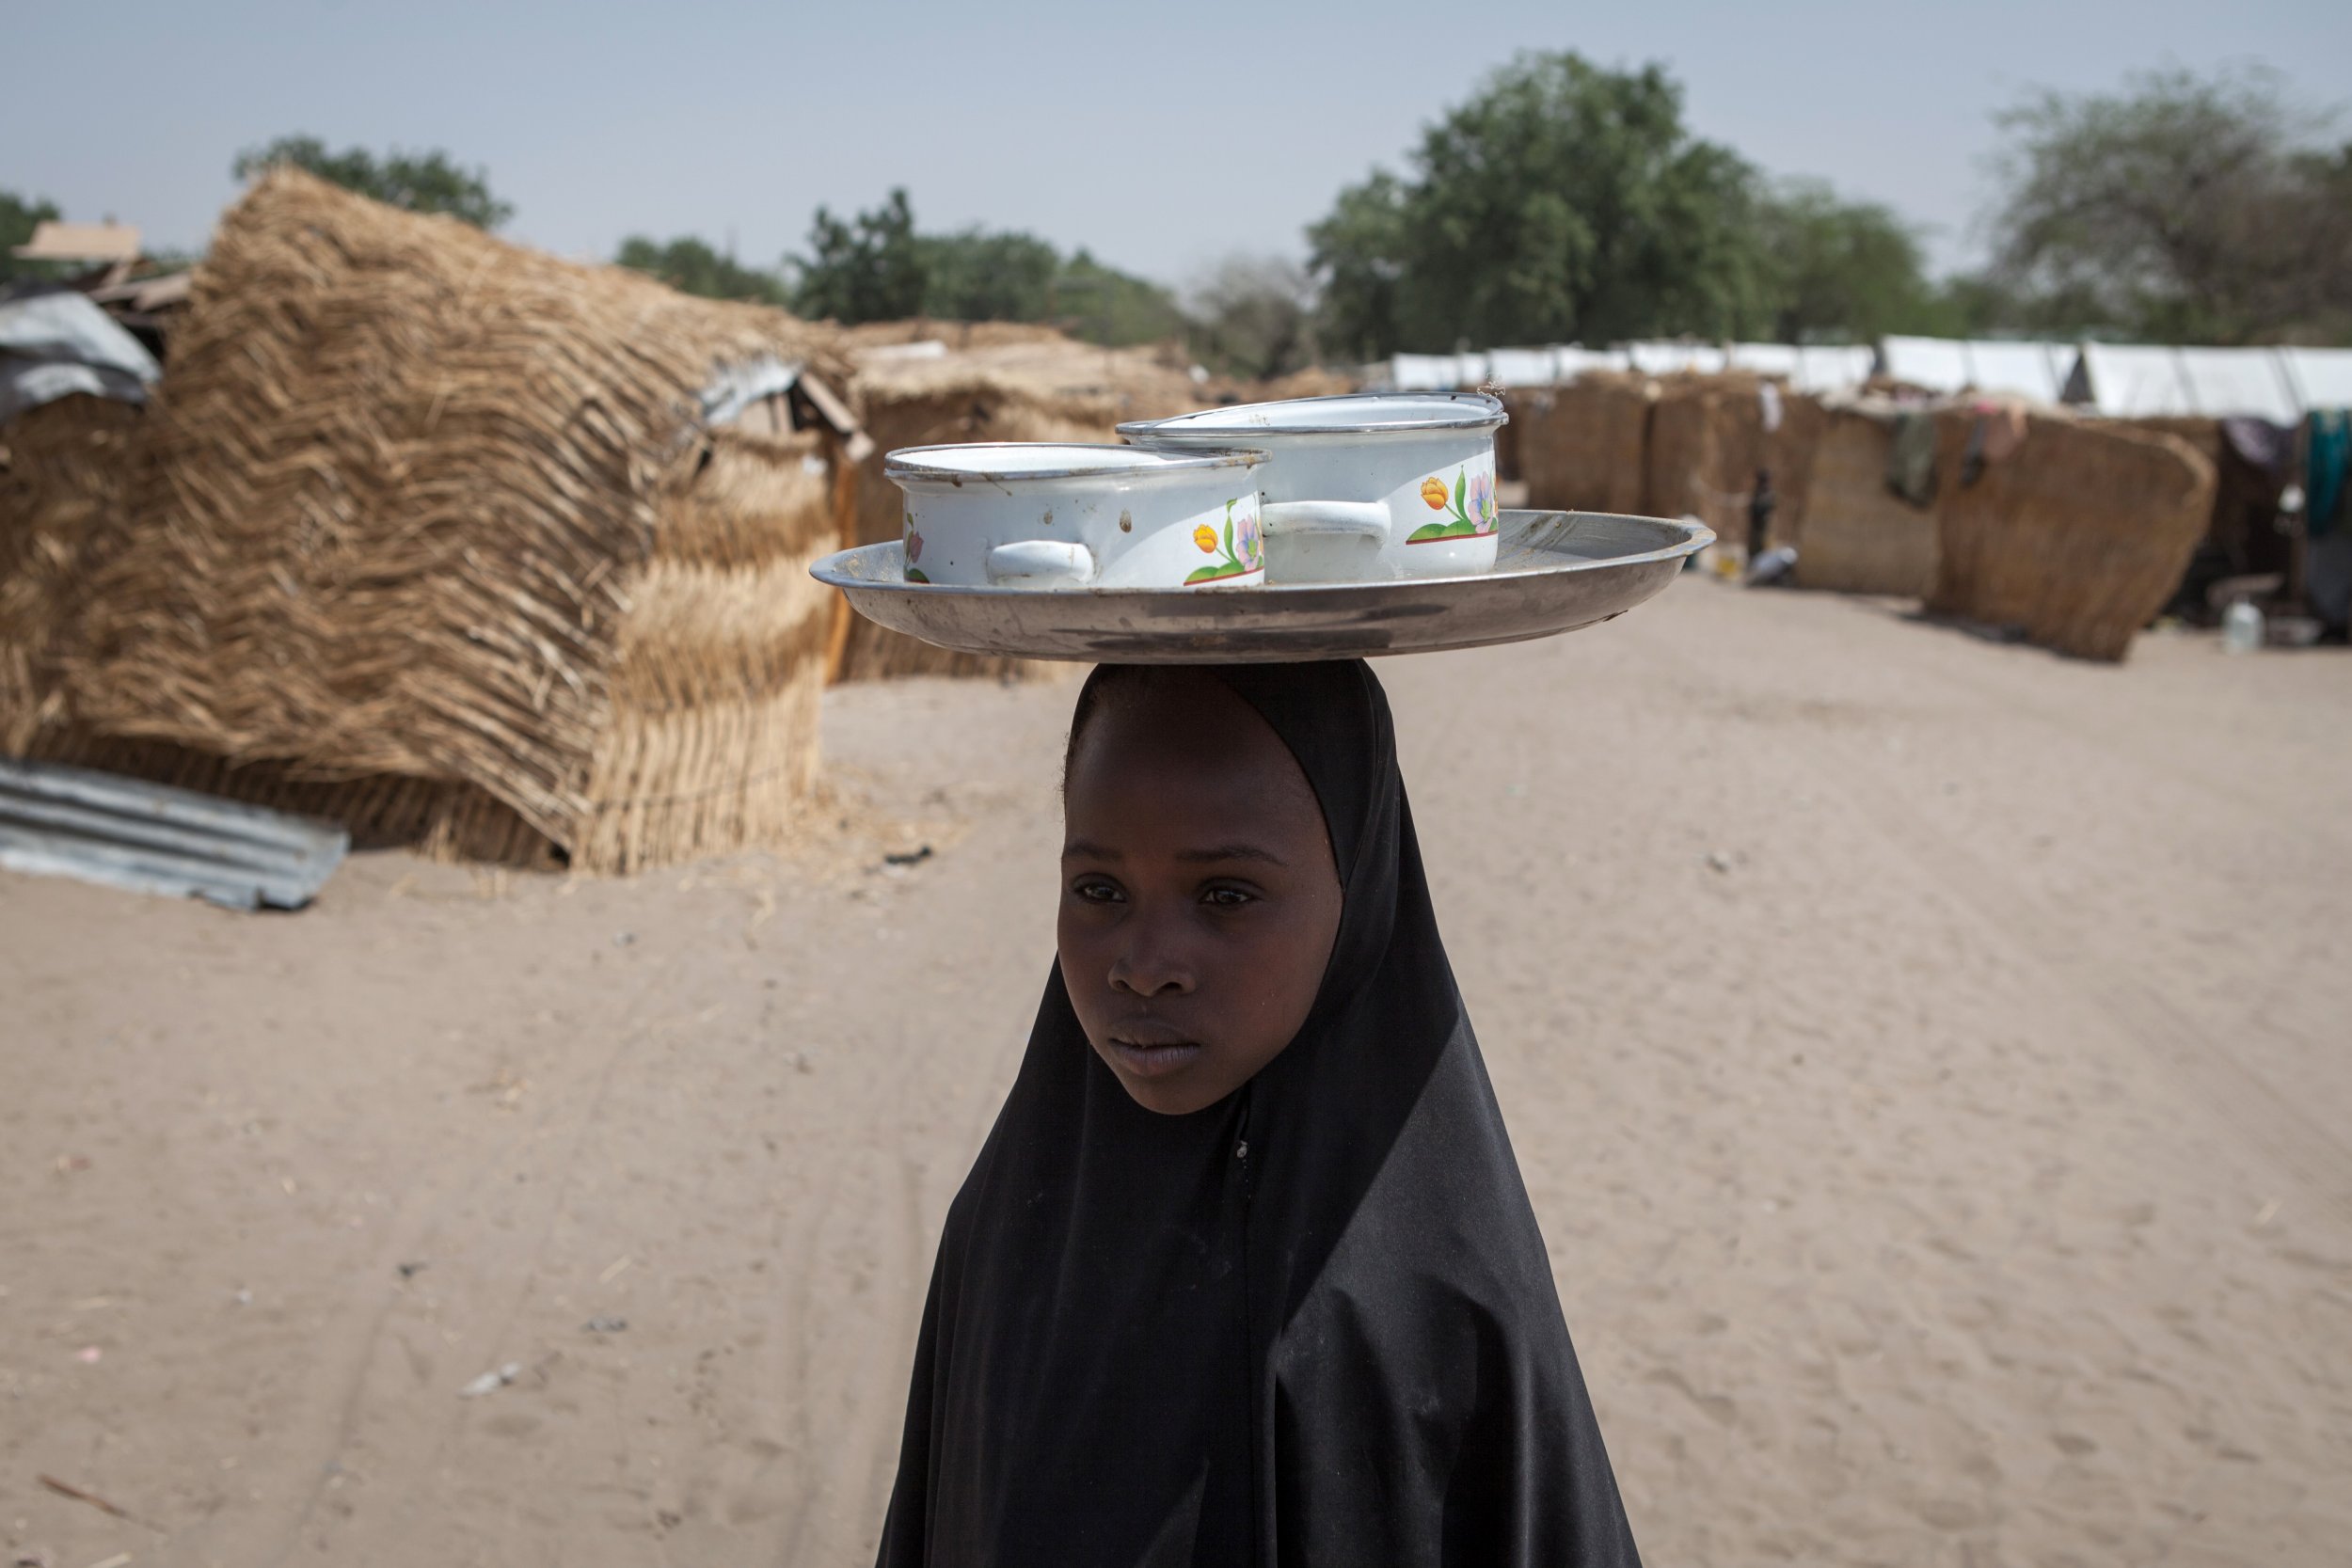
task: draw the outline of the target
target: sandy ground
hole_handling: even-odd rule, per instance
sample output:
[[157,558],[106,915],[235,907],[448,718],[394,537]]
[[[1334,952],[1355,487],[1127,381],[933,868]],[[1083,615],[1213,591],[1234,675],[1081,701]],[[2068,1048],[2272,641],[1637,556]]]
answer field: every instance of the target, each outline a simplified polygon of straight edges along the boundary
[[[1909,621],[1886,605],[1685,583],[1601,633],[1385,665],[1448,939],[1504,1102],[1639,1537],[1654,1564],[2313,1564],[2344,1560],[2352,1511],[2352,659],[2322,655],[2226,658],[2209,639],[2148,639],[2125,668],[2091,667]],[[834,1564],[868,1560],[893,1457],[915,1319],[942,1212],[1011,1074],[1050,956],[1057,752],[1072,688],[921,685],[838,690],[826,716],[847,826],[804,855],[745,858],[626,883],[498,878],[384,854],[352,862],[310,912],[259,918],[0,875],[0,1543],[45,1564]],[[47,1490],[43,1474],[111,1500],[137,1523]],[[882,851],[928,843],[933,859],[884,872]],[[518,1377],[476,1399],[459,1390],[506,1363]]]

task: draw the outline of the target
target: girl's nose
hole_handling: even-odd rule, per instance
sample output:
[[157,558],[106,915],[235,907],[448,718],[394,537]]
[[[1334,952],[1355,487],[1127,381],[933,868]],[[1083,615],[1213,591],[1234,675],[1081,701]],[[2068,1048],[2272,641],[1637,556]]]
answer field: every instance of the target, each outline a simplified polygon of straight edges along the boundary
[[1165,940],[1147,925],[1134,931],[1134,939],[1124,946],[1112,963],[1108,976],[1111,987],[1143,998],[1186,994],[1194,990],[1194,974],[1174,943]]

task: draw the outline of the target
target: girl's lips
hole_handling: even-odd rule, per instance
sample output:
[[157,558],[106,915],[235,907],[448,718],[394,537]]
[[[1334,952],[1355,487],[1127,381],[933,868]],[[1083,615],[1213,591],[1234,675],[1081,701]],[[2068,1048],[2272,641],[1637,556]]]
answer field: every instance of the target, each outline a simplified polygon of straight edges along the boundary
[[1152,1078],[1179,1070],[1200,1055],[1204,1048],[1195,1041],[1140,1044],[1115,1038],[1108,1043],[1127,1071],[1137,1078]]

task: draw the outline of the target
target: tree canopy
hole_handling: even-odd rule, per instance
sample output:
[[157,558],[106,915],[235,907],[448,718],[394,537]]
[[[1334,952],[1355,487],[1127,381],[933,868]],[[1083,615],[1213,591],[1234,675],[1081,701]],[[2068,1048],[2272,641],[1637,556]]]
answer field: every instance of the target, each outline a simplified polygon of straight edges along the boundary
[[1235,255],[1216,265],[1195,287],[1187,305],[1195,325],[1191,338],[1201,358],[1227,373],[1254,378],[1279,377],[1309,366],[1316,360],[1311,282],[1298,264],[1281,258]]
[[1995,273],[2026,314],[2078,329],[2118,329],[2168,341],[2239,343],[2301,337],[2341,338],[2352,329],[2352,145],[2328,150],[2314,144],[2318,125],[2298,119],[2284,104],[2276,81],[2264,73],[2221,71],[2205,77],[2178,71],[2132,77],[2122,92],[2071,96],[2042,90],[1997,118],[2010,142],[1996,165],[2004,189],[1992,214]]
[[924,255],[914,233],[911,203],[904,188],[894,188],[881,207],[845,221],[820,204],[813,216],[806,256],[793,258],[795,304],[804,315],[832,318],[847,324],[911,317],[922,312],[926,282]]
[[1681,88],[1657,65],[1615,71],[1562,52],[1521,55],[1425,132],[1406,178],[1381,173],[1341,193],[1330,214],[1309,230],[1312,270],[1324,288],[1326,330],[1332,344],[1354,354],[1448,350],[1461,342],[1594,341],[1684,333],[1721,337],[1751,331],[1766,318],[1770,277],[1758,234],[1755,172],[1731,150],[1691,135],[1683,122]]
[[749,301],[779,307],[790,304],[788,292],[781,279],[772,273],[740,264],[701,239],[687,235],[660,244],[642,234],[625,238],[614,259],[618,265],[645,273],[683,293],[709,298]]
[[22,277],[44,276],[52,269],[43,263],[22,261],[12,254],[14,247],[28,243],[39,223],[56,220],[61,214],[55,203],[42,198],[28,198],[0,188],[0,282]]
[[1079,335],[1116,345],[1149,341],[1181,330],[1184,320],[1167,289],[1097,261],[1084,248],[1065,258],[1048,242],[1025,232],[971,228],[941,235],[919,232],[906,190],[898,188],[877,208],[844,220],[820,205],[813,219],[805,254],[788,258],[791,306],[803,314],[850,324],[923,316],[950,320],[993,320],[1056,323]]
[[291,165],[363,196],[412,212],[447,214],[485,230],[496,230],[513,215],[513,206],[493,195],[485,169],[461,167],[443,150],[410,152],[395,150],[380,157],[358,146],[331,152],[319,137],[296,134],[238,153],[231,169],[240,181],[273,166]]
[[1843,199],[1824,182],[1798,181],[1785,183],[1759,201],[1757,213],[1768,288],[1764,333],[1773,341],[1793,342],[1836,339],[1868,341],[1890,332],[1917,331],[1946,325],[1949,310],[1927,277],[1920,244],[1915,230],[1883,204]]

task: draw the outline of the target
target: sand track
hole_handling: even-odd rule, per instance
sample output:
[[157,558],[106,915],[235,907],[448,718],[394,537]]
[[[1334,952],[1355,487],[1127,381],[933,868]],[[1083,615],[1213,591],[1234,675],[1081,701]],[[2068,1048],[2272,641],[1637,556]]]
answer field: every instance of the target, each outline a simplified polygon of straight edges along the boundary
[[[1866,602],[1685,584],[1605,632],[1386,665],[1437,897],[1646,1554],[1657,1563],[2327,1563],[2352,1539],[2352,661],[2338,655],[2226,659],[2206,641],[2152,639],[2120,670],[1983,642]],[[1055,768],[1070,688],[916,685],[836,690],[826,718],[846,826],[811,849],[613,883],[490,878],[385,855],[355,861],[310,912],[264,920],[0,876],[0,1542],[72,1568],[128,1551],[136,1564],[821,1564],[870,1558],[936,1228],[1012,1071],[1051,953]],[[44,1472],[118,1502],[157,1533],[41,1488]],[[918,841],[936,858],[885,874],[880,853]],[[510,1362],[517,1380],[478,1399],[458,1390]]]

